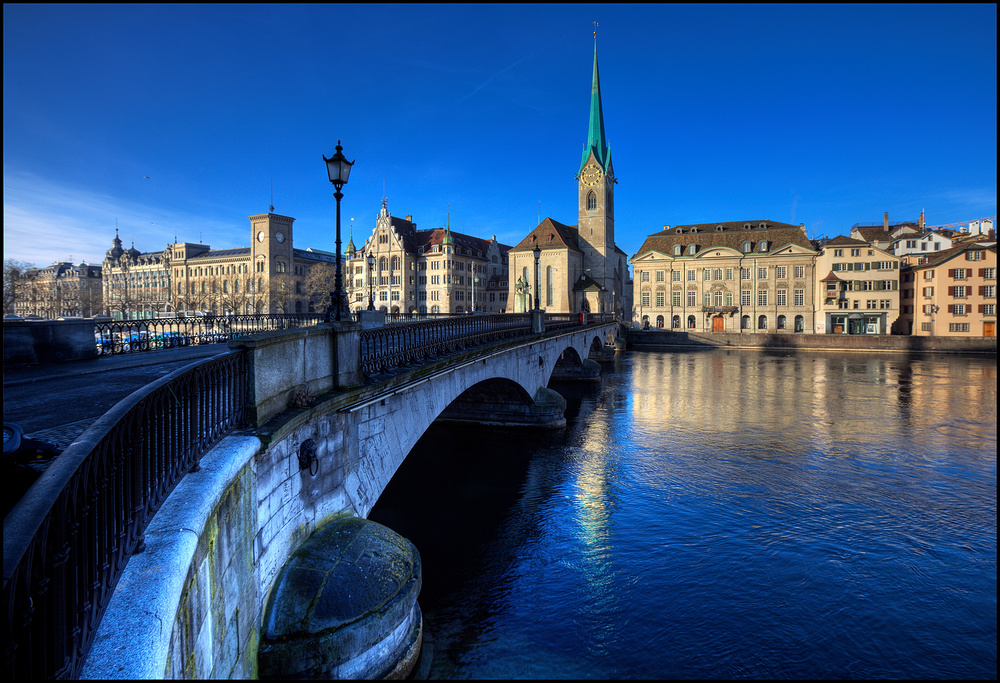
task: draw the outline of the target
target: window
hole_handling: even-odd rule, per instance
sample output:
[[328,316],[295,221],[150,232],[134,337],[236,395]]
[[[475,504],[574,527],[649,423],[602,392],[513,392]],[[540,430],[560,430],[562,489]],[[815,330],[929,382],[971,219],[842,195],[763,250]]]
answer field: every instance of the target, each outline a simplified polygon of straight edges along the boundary
[[776,290],[776,306],[787,306],[787,290],[783,289]]
[[696,280],[696,276],[697,274],[695,270],[691,270],[687,271],[688,281],[694,281]]
[[949,332],[970,332],[970,323],[949,323]]
[[776,279],[787,279],[787,266],[776,266]]
[[834,257],[842,257],[843,255],[843,249],[835,249],[834,252]]
[[682,246],[680,245],[674,245],[673,250],[673,255],[676,256],[681,256],[682,254]]
[[758,279],[767,279],[767,267],[757,267],[757,275]]
[[804,297],[805,289],[795,289],[793,295],[793,305],[798,306],[804,306]]
[[986,285],[981,287],[982,296],[985,298],[996,298],[995,285]]
[[734,272],[732,268],[727,268],[725,271],[725,279],[728,281],[732,281]]
[[712,273],[711,269],[707,268],[705,268],[703,272],[703,279],[706,281],[711,281],[712,279]]
[[977,261],[982,260],[983,256],[983,251],[967,251],[966,254],[966,260]]
[[742,250],[744,253],[748,253],[752,251],[752,243],[749,241],[745,241],[743,244]]
[[647,271],[642,271],[640,274],[640,281],[643,282],[649,282],[649,272]]
[[757,251],[762,253],[767,251],[768,247],[768,243],[766,240],[762,240],[758,242],[758,244]]
[[697,252],[697,246],[693,244],[689,245],[687,251],[688,255],[695,255]]
[[767,316],[761,314],[758,318],[758,330],[767,330]]
[[643,292],[641,295],[641,305],[644,307],[650,307],[650,292]]
[[665,272],[661,270],[657,270],[659,271],[656,271],[656,282],[664,282],[665,280]]
[[962,316],[966,315],[966,304],[955,304],[953,305],[949,305],[949,313],[953,313],[955,315]]
[[861,250],[859,249],[851,249],[850,252],[851,252],[851,256],[860,256],[861,254]]
[[995,268],[983,268],[982,271],[982,277],[985,279],[996,279]]
[[692,307],[696,306],[697,302],[696,298],[697,294],[694,290],[687,292],[687,306]]
[[672,270],[671,273],[671,280],[674,282],[679,282],[681,279],[681,271],[677,270]]
[[750,289],[744,289],[741,293],[741,306],[750,306],[752,302],[751,298],[752,294]]
[[966,298],[966,286],[956,286],[948,288],[953,291],[953,298]]
[[596,210],[597,206],[596,194],[592,191],[587,195],[587,210]]
[[966,279],[966,269],[962,268],[953,269],[953,273],[952,277],[957,280]]
[[704,306],[709,307],[712,305],[711,298],[711,293],[709,292],[705,292],[703,297],[704,305]]
[[553,306],[554,295],[553,270],[553,266],[546,266],[546,306]]
[[681,292],[677,291],[671,292],[671,305],[677,307],[681,306]]
[[656,306],[662,308],[665,304],[665,296],[664,292],[656,292]]
[[782,330],[786,329],[786,317],[783,315],[779,315],[777,318],[777,329]]
[[794,266],[794,272],[793,274],[795,279],[801,279],[805,277],[805,266]]
[[982,307],[982,311],[984,315],[989,316],[995,316],[995,304],[983,304]]
[[722,269],[715,269],[714,272],[714,278],[717,282],[718,281],[722,280]]
[[741,280],[747,280],[751,279],[750,268],[742,268],[740,269],[741,273]]
[[768,301],[768,290],[758,290],[757,305],[760,306],[766,306]]
[[695,316],[691,315],[693,316],[688,316],[687,323],[687,327],[690,329],[694,329],[696,324]]
[[751,329],[750,320],[750,315],[744,315],[741,319],[741,329]]
[[717,307],[721,307],[723,304],[723,291],[715,291],[714,294],[714,305]]

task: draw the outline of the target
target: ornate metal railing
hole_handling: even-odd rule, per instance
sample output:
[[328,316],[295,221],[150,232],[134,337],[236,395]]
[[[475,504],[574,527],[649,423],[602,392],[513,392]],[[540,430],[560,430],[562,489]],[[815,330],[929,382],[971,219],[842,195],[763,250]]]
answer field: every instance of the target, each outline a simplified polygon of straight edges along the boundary
[[144,527],[184,474],[198,469],[199,457],[231,431],[246,425],[246,354],[237,350],[178,370],[125,397],[58,457],[4,519],[4,668],[15,681],[42,678],[77,678],[100,620],[130,555],[142,550]]
[[312,326],[326,321],[325,313],[305,313],[301,314],[272,314],[162,318],[120,321],[116,320],[95,321],[95,341],[99,355],[108,355],[223,342],[230,339],[258,332]]
[[479,345],[532,334],[530,314],[478,314],[456,316],[446,319],[414,322],[406,324],[394,325],[362,331],[360,337],[362,370],[366,376],[382,374],[399,367],[420,363],[429,359]]

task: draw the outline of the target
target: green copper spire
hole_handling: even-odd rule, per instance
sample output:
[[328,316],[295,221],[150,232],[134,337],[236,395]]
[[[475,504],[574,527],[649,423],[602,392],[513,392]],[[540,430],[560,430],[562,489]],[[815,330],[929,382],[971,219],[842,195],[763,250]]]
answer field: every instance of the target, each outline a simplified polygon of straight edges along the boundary
[[610,159],[610,153],[605,137],[602,104],[601,100],[596,39],[596,30],[595,39],[593,77],[587,145],[584,149],[580,169],[584,166],[591,151],[593,151],[598,162],[606,173]]

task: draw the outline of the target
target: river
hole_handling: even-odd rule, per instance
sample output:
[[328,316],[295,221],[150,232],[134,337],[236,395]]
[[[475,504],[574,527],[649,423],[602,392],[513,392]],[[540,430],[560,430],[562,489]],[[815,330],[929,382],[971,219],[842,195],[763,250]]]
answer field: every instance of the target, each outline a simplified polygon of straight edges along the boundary
[[996,358],[738,350],[629,352],[606,364],[600,385],[551,385],[569,400],[566,429],[526,434],[435,425],[411,452],[369,516],[410,538],[421,552],[425,583],[420,598],[427,633],[420,675],[435,678],[991,678],[996,676]]

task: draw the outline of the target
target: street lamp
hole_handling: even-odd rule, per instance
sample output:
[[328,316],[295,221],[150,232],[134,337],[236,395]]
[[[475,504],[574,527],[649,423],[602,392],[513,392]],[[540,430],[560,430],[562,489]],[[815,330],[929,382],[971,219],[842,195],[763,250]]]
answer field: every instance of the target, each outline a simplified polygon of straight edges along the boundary
[[368,311],[375,311],[374,303],[373,292],[374,275],[375,257],[373,253],[369,252],[367,259],[369,286],[369,300]]
[[540,246],[535,245],[533,252],[535,263],[535,304],[534,309],[539,310],[540,308],[540,263],[539,263],[541,251]]
[[[474,274],[471,278],[472,284],[472,312],[474,313],[476,309],[476,301],[475,284],[480,281],[478,275]],[[475,264],[473,264],[472,268],[476,268]]]
[[341,318],[341,311],[344,294],[341,255],[340,203],[343,196],[341,189],[347,182],[354,162],[348,161],[342,153],[342,147],[339,139],[335,153],[329,160],[324,154],[323,159],[327,166],[329,179],[335,188],[334,196],[337,204],[336,215],[336,263],[335,290],[332,294],[331,311],[327,313],[329,318],[332,311],[332,319],[339,322]]

